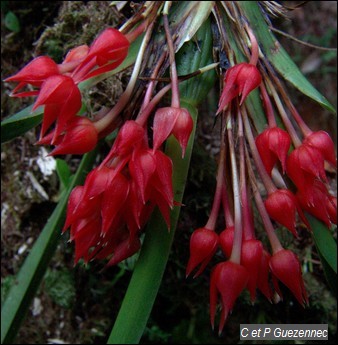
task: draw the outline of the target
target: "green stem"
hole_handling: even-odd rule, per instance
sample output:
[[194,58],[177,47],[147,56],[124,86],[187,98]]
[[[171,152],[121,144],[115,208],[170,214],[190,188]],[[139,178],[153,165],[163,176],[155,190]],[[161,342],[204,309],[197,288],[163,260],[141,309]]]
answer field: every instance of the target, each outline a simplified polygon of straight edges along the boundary
[[[180,211],[180,206],[175,206],[171,214],[171,228],[169,233],[167,227],[160,213],[156,211],[152,217],[147,229],[143,245],[124,299],[115,323],[107,343],[110,344],[137,344],[142,336],[160,286],[169,255]],[[187,177],[195,134],[197,115],[197,110],[189,104],[183,102],[182,106],[188,110],[193,118],[195,126],[190,138],[187,148],[185,158],[181,158],[180,147],[176,139],[170,137],[167,142],[166,153],[172,160],[174,165],[173,184],[175,196],[175,201],[180,204],[182,200]]]

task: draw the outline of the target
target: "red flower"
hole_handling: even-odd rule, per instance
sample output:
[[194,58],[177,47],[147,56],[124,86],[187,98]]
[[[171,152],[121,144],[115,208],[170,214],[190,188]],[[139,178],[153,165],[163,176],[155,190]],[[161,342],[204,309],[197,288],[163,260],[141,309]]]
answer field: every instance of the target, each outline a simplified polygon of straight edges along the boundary
[[[97,37],[90,47],[88,53],[84,59],[73,72],[72,76],[77,83],[84,80],[109,71],[114,69],[120,65],[127,56],[130,43],[124,35],[116,29],[112,28],[107,28]],[[96,66],[100,66],[98,68],[94,69]]]
[[54,139],[55,135],[54,131],[37,142],[37,144],[53,144],[57,147],[49,154],[52,155],[77,154],[83,154],[88,152],[94,149],[97,143],[98,139],[98,132],[94,125],[88,118],[76,116],[76,117],[67,123],[64,133],[60,134],[56,139]]
[[167,107],[158,109],[155,114],[153,126],[153,144],[154,150],[157,150],[168,137],[173,134],[180,144],[182,151],[182,157],[184,157],[185,152],[188,141],[193,128],[193,121],[188,111],[183,108],[179,108]]
[[280,189],[270,194],[264,203],[267,211],[270,217],[276,221],[283,225],[295,235],[293,236],[297,236],[297,232],[295,227],[296,223],[296,210],[306,225],[308,223],[300,207],[296,198],[291,191],[284,189]]
[[311,214],[321,220],[329,227],[331,226],[331,222],[337,224],[337,218],[336,214],[337,210],[337,206],[335,202],[334,197],[329,194],[325,185],[321,181],[315,180],[310,190],[303,191],[299,190],[297,193],[297,198],[303,210]]
[[5,79],[6,82],[14,81],[19,83],[12,92],[10,96],[19,97],[24,97],[37,95],[39,92],[38,90],[19,93],[15,93],[24,87],[29,84],[36,87],[40,87],[45,80],[51,76],[60,74],[59,73],[58,65],[50,58],[46,56],[41,56],[36,58],[24,67],[16,74],[10,77]]
[[270,260],[270,267],[273,274],[285,285],[286,285],[296,298],[301,305],[303,306],[308,303],[308,299],[304,284],[302,277],[301,268],[300,264],[296,256],[292,251],[283,249],[273,255]]
[[234,226],[227,228],[223,231],[221,232],[219,236],[219,240],[222,251],[224,254],[226,258],[230,258],[232,250],[233,245],[234,233]]
[[287,160],[287,173],[288,175],[299,189],[303,191],[310,189],[313,184],[315,179],[321,179],[326,182],[326,177],[324,167],[324,160],[322,155],[320,151],[315,148],[311,146],[303,144],[296,149],[292,151]]
[[190,257],[187,266],[186,273],[186,277],[190,275],[190,274],[197,266],[201,264],[200,268],[194,276],[194,278],[201,274],[215,253],[217,249],[218,243],[218,235],[212,230],[205,228],[200,228],[195,230],[191,236],[190,243]]
[[224,79],[224,86],[221,97],[219,102],[219,106],[217,112],[218,113],[224,109],[235,97],[241,95],[240,106],[244,101],[245,99],[251,91],[258,87],[261,82],[261,76],[259,71],[256,66],[248,63],[241,63],[234,66],[227,70]]
[[256,137],[256,145],[264,165],[267,172],[271,175],[272,169],[278,160],[281,162],[282,168],[285,173],[285,168],[288,151],[290,147],[291,141],[289,134],[285,131],[277,127],[268,128]]
[[331,138],[327,132],[323,131],[316,131],[318,132],[313,132],[307,136],[303,142],[304,145],[308,145],[315,148],[320,151],[324,159],[331,163],[332,165],[336,166],[337,162],[335,151],[335,147],[333,142]]
[[210,288],[210,315],[212,328],[214,325],[218,295],[220,295],[221,301],[221,315],[219,327],[219,334],[222,332],[228,315],[232,310],[236,300],[246,286],[249,278],[249,275],[246,269],[240,265],[230,261],[226,261],[216,265],[211,275]]
[[44,104],[45,106],[42,126],[40,138],[43,137],[50,126],[56,121],[56,127],[54,133],[54,137],[51,143],[53,144],[55,139],[62,133],[66,126],[67,122],[74,118],[80,109],[82,104],[81,99],[81,94],[78,88],[75,84],[72,78],[62,75],[55,75],[46,79],[46,80],[42,85],[39,95],[34,105],[33,110]]
[[263,254],[262,252],[261,260],[258,277],[257,282],[257,287],[264,295],[267,299],[271,302],[273,295],[272,289],[271,289],[269,281],[269,275],[270,269],[269,264],[271,256],[267,251],[263,249]]

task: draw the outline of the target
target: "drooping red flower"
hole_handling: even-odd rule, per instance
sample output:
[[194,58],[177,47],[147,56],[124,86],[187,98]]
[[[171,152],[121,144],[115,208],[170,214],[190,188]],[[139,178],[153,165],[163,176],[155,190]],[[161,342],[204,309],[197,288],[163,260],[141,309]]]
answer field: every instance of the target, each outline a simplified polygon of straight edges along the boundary
[[213,230],[205,228],[199,228],[192,233],[190,240],[190,255],[186,270],[186,277],[190,275],[193,270],[199,265],[201,265],[200,267],[194,276],[194,278],[201,274],[215,253],[219,242],[218,236]]
[[267,211],[270,217],[284,226],[297,237],[297,232],[295,227],[296,223],[296,213],[297,211],[304,223],[308,225],[308,223],[296,198],[294,194],[290,190],[284,189],[279,189],[272,193],[267,198],[264,203]]
[[304,145],[308,145],[315,148],[320,151],[324,159],[331,163],[335,167],[337,163],[337,160],[335,152],[335,146],[330,136],[327,132],[320,130],[322,131],[313,132],[307,136],[303,142]]
[[285,172],[286,162],[287,155],[290,147],[291,141],[290,136],[287,132],[280,128],[276,127],[272,127],[265,130],[260,134],[256,138],[255,142],[261,158],[266,170],[271,176],[271,172],[278,159],[282,166],[283,171]]
[[56,125],[52,142],[52,144],[65,129],[67,122],[73,119],[80,109],[82,104],[80,91],[74,82],[72,78],[64,75],[55,75],[46,79],[44,83],[41,85],[41,89],[37,99],[33,107],[33,111],[43,104],[45,106],[40,137],[42,138],[53,123],[56,122]]
[[37,87],[41,87],[42,83],[48,78],[54,75],[58,75],[59,73],[58,65],[52,59],[47,56],[41,56],[36,58],[29,63],[18,72],[14,75],[5,79],[6,82],[14,81],[19,83],[14,89],[11,94],[11,96],[18,97],[24,97],[37,95],[39,92],[38,90],[16,93],[21,89],[30,84],[31,85]]
[[298,259],[292,251],[283,249],[279,251],[272,256],[270,260],[270,266],[271,270],[275,277],[279,279],[293,294],[301,305],[303,306],[308,303],[308,299],[304,283],[302,277],[301,267]]
[[240,105],[242,104],[251,91],[258,87],[260,84],[262,79],[259,71],[256,66],[248,63],[240,63],[228,69],[225,75],[224,80],[224,87],[220,98],[219,105],[217,112],[218,113],[222,111],[236,96],[241,96]]
[[180,144],[182,151],[182,157],[184,157],[187,144],[191,134],[193,127],[193,121],[189,112],[184,108],[165,107],[157,110],[154,117],[153,130],[153,144],[154,150],[157,150],[168,137],[173,134]]
[[234,233],[234,226],[231,226],[222,231],[219,236],[219,240],[220,246],[226,258],[230,258],[232,250],[233,245]]
[[219,334],[222,332],[228,315],[232,310],[236,300],[248,283],[249,275],[247,271],[243,266],[230,261],[222,262],[216,265],[212,272],[210,283],[210,316],[212,328],[214,328],[216,310],[219,294],[221,301],[221,314],[219,326]]
[[329,194],[325,185],[319,180],[315,180],[310,190],[303,191],[299,190],[296,195],[300,205],[303,210],[311,214],[317,218],[321,220],[329,227],[331,227],[331,222],[336,223],[337,218],[336,214],[337,210],[337,207],[334,201],[334,197]]
[[288,175],[299,189],[303,191],[310,189],[313,184],[315,179],[320,179],[326,182],[326,176],[324,168],[324,158],[319,150],[311,146],[302,144],[297,148],[291,152],[287,159],[287,173]]
[[130,43],[124,35],[116,29],[112,28],[107,28],[97,37],[90,47],[88,53],[82,62],[77,67],[72,74],[72,78],[78,83],[79,82],[114,69],[120,65],[127,56]]
[[45,144],[51,145],[53,143],[57,147],[49,154],[52,155],[77,154],[83,154],[88,152],[94,149],[97,143],[98,139],[98,132],[94,125],[88,118],[76,116],[75,118],[69,121],[66,125],[64,132],[54,139],[55,135],[53,131],[49,134],[36,143],[40,145]]
[[272,289],[271,289],[269,281],[269,275],[270,269],[269,264],[271,256],[264,248],[263,250],[259,271],[257,282],[257,287],[264,295],[267,299],[271,302],[273,295]]

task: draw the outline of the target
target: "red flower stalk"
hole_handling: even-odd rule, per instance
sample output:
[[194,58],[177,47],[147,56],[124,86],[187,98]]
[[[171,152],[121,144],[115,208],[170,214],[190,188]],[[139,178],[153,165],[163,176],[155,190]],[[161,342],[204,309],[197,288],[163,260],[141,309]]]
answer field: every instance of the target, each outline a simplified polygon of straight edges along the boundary
[[199,269],[194,276],[194,278],[201,274],[215,253],[219,242],[218,235],[212,230],[205,228],[199,228],[192,233],[190,240],[190,257],[187,265],[186,272],[186,277],[188,277],[193,270],[199,265],[201,265]]
[[54,137],[52,141],[52,144],[63,131],[65,129],[67,122],[74,118],[80,109],[82,104],[81,101],[81,94],[78,88],[75,84],[72,78],[62,75],[55,75],[46,79],[46,80],[42,85],[39,95],[34,105],[33,110],[44,104],[45,106],[44,114],[41,132],[41,138],[43,137],[50,126],[56,121],[56,127],[54,133]]
[[270,260],[270,267],[273,274],[285,285],[286,285],[296,298],[301,305],[303,306],[308,303],[308,299],[303,280],[302,278],[301,267],[297,257],[292,251],[283,249],[279,251],[272,256]]
[[295,227],[296,223],[296,210],[304,223],[308,225],[308,223],[298,203],[297,199],[294,194],[290,191],[285,189],[280,189],[270,194],[264,203],[267,211],[270,217],[284,226],[297,237],[297,232]]
[[[120,65],[127,56],[130,43],[124,35],[116,29],[112,28],[107,28],[97,37],[90,47],[88,53],[84,59],[72,73],[73,78],[77,83],[84,80],[109,71],[114,69]],[[100,66],[98,68],[94,69],[96,66]]]
[[187,144],[191,134],[193,127],[193,121],[188,111],[184,108],[165,107],[157,110],[154,117],[153,130],[153,144],[154,150],[157,150],[168,137],[173,134],[180,144],[182,151],[182,157],[184,157]]
[[19,83],[12,92],[10,96],[19,97],[24,97],[37,95],[39,92],[38,90],[19,93],[16,92],[24,87],[29,84],[36,87],[41,87],[42,83],[48,78],[54,75],[58,75],[59,73],[58,65],[50,58],[46,56],[41,56],[36,58],[24,67],[16,74],[12,76],[5,79],[6,82],[14,81]]
[[65,129],[64,133],[60,134],[56,139],[54,139],[55,135],[54,131],[37,142],[38,145],[47,144],[51,145],[53,143],[57,147],[49,154],[52,155],[77,154],[83,154],[88,152],[94,149],[97,143],[98,139],[98,133],[94,125],[88,118],[76,116],[76,117],[68,122]]
[[249,278],[247,270],[242,266],[230,261],[226,261],[216,265],[211,275],[210,288],[210,316],[212,328],[214,328],[216,309],[219,294],[220,295],[221,301],[221,316],[219,326],[219,335],[222,331],[229,313],[232,310],[236,300],[246,286]]
[[311,134],[307,135],[307,136],[303,142],[304,145],[307,145],[312,147],[315,148],[320,151],[324,159],[329,162],[334,166],[336,166],[337,162],[337,160],[335,152],[335,147],[333,142],[331,138],[327,132],[323,131],[318,131],[316,132],[311,132]]
[[255,65],[247,63],[240,63],[228,69],[225,75],[224,80],[224,87],[220,99],[217,114],[224,110],[227,105],[237,96],[241,95],[240,106],[251,91],[258,87],[262,79],[259,71]]
[[288,152],[291,142],[290,135],[285,131],[277,127],[273,127],[267,129],[257,136],[255,141],[257,148],[266,170],[271,177],[271,172],[278,159],[282,166],[283,172],[285,172],[286,160]]

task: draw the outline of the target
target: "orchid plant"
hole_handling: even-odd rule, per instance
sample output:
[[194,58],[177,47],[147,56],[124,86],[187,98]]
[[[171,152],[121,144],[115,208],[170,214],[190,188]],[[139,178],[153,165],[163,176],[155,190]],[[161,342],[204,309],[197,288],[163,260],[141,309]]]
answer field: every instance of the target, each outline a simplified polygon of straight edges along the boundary
[[[309,304],[309,295],[303,280],[300,260],[290,249],[284,248],[275,231],[280,226],[297,238],[299,226],[306,227],[311,233],[323,260],[330,269],[335,271],[332,230],[337,222],[337,200],[329,186],[326,167],[337,168],[335,145],[327,132],[311,131],[294,105],[281,77],[312,99],[333,112],[332,105],[309,84],[269,30],[269,15],[279,15],[286,10],[275,2],[147,1],[139,5],[139,10],[119,28],[108,28],[102,31],[90,45],[81,45],[71,50],[59,64],[47,56],[38,56],[15,74],[6,78],[5,83],[17,83],[10,97],[36,97],[32,107],[3,121],[2,126],[7,141],[22,133],[21,125],[27,130],[41,122],[40,134],[36,144],[52,147],[49,155],[85,155],[78,174],[69,186],[53,219],[54,228],[46,227],[41,235],[53,242],[63,232],[68,232],[75,247],[74,262],[89,264],[94,260],[105,260],[107,266],[115,265],[141,251],[129,288],[108,343],[137,343],[147,322],[167,261],[182,202],[197,121],[197,105],[205,99],[210,90],[219,90],[217,109],[214,115],[221,128],[216,187],[208,221],[192,232],[190,242],[190,256],[186,268],[186,277],[193,273],[196,280],[210,264],[210,317],[212,329],[218,319],[218,331],[221,335],[230,313],[243,290],[247,289],[254,304],[258,290],[272,303],[283,299],[280,283],[287,287],[302,306]],[[131,65],[133,69],[128,85],[112,109],[105,107],[93,114],[81,111],[83,90]],[[14,340],[16,326],[23,315],[25,293],[38,287],[32,283],[34,271],[29,281],[23,279],[21,289],[14,287],[2,310],[7,316],[4,327],[3,341]],[[117,135],[106,157],[85,176],[84,168],[91,166],[98,142],[115,131]],[[43,275],[42,254],[34,258],[29,267],[35,266],[40,280]],[[52,252],[53,245],[48,241],[48,245],[38,244],[36,251],[42,253]],[[220,54],[213,60],[212,47],[226,56],[227,66],[220,62]],[[62,225],[61,217],[67,202],[66,219]],[[22,278],[29,269],[23,265]],[[165,97],[169,92],[171,100],[170,106]],[[258,229],[257,223],[263,223],[263,229]]]

